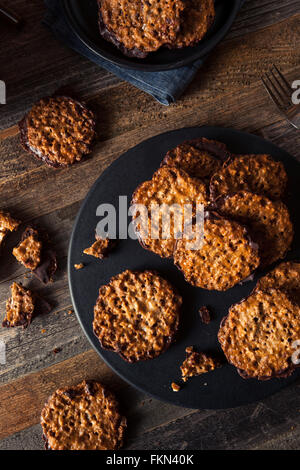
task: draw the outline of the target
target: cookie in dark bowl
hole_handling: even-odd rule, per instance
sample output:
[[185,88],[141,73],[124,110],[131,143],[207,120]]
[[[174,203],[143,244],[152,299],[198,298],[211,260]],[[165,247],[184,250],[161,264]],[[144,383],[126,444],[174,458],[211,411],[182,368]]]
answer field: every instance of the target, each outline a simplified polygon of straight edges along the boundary
[[185,3],[181,0],[177,1],[171,0],[143,0],[138,2],[134,2],[126,0],[98,0],[100,34],[107,40],[111,42],[121,50],[126,55],[130,57],[145,58],[149,53],[158,50],[162,45],[173,43],[181,26],[181,14],[185,7]]

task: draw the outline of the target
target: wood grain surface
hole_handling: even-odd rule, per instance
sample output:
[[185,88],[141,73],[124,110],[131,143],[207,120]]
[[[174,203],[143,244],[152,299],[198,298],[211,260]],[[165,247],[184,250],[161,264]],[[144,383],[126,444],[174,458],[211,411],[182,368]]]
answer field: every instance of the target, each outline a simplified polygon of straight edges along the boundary
[[[104,382],[117,393],[129,421],[127,449],[300,449],[300,416],[299,383],[262,402],[232,410],[212,411],[183,409],[159,402],[135,390],[117,377],[91,349],[73,313],[67,283],[66,263],[70,233],[81,202],[95,180],[109,164],[129,148],[150,137],[165,131],[187,126],[208,125],[231,127],[260,135],[285,149],[300,160],[300,133],[290,127],[272,104],[261,85],[260,76],[275,62],[290,81],[300,78],[299,42],[300,4],[298,0],[247,0],[227,38],[219,45],[179,101],[168,107],[163,107],[146,94],[96,66],[58,42],[41,22],[45,9],[41,0],[13,0],[9,7],[25,20],[24,29],[16,31],[0,23],[0,79],[7,83],[8,103],[0,108],[0,208],[9,210],[25,223],[36,223],[48,231],[57,248],[60,266],[54,284],[42,288],[14,259],[10,252],[20,238],[20,231],[10,236],[1,257],[0,270],[0,310],[3,317],[11,283],[16,280],[36,289],[50,301],[54,308],[50,314],[36,318],[29,329],[0,329],[0,339],[6,343],[7,365],[0,365],[0,449],[38,449],[43,447],[39,422],[40,410],[49,394],[60,386],[87,378],[96,378]],[[71,168],[56,171],[48,168],[24,152],[20,145],[17,123],[30,106],[39,98],[52,93],[62,87],[69,87],[97,112],[99,138],[90,159]]]

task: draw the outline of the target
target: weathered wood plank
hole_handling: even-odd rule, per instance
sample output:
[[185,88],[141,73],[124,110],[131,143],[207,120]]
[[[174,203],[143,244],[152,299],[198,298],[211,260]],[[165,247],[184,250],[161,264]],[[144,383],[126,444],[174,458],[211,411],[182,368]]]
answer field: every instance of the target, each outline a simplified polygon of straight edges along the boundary
[[[295,412],[299,406],[299,399],[300,383],[297,384],[262,402],[234,409],[214,411],[194,411],[171,407],[155,400],[147,399],[139,404],[128,417],[128,435],[125,448],[133,450],[142,450],[146,449],[157,450],[193,450],[197,449],[228,450],[288,449],[299,450],[300,444],[300,417],[299,412]],[[17,449],[24,449],[29,450],[42,448],[41,429],[38,424],[8,437],[0,441],[0,450]],[[131,409],[130,398],[127,406]],[[143,423],[143,427],[139,426]]]
[[[166,449],[170,450],[183,449],[215,450],[232,449],[230,450],[261,448],[267,445],[271,434],[275,443],[280,443],[280,435],[287,433],[300,425],[300,413],[294,411],[299,409],[299,401],[300,383],[297,384],[262,402],[234,409],[218,411],[210,415],[203,417],[201,411],[183,419],[178,419],[166,425],[149,431],[128,442],[128,448],[137,450],[150,449]],[[293,448],[300,448],[299,430],[293,434]]]
[[32,426],[39,422],[40,414],[43,405],[48,397],[55,389],[68,384],[75,384],[85,379],[95,379],[100,381],[116,393],[127,417],[132,423],[132,427],[129,431],[129,436],[133,437],[147,429],[157,427],[160,423],[172,420],[174,415],[182,417],[193,413],[195,411],[159,403],[160,413],[153,413],[158,402],[147,397],[142,393],[129,386],[115,375],[104,363],[95,352],[89,351],[52,366],[37,373],[28,375],[0,387],[0,439]]
[[[39,0],[32,0],[30,9],[25,0],[16,0],[14,4],[14,10],[25,19],[25,26],[17,35],[15,30],[2,27],[1,32],[1,43],[6,45],[0,50],[1,79],[6,81],[8,89],[8,104],[1,110],[0,123],[0,129],[6,128],[16,123],[32,103],[44,95],[51,94],[58,88],[71,84],[75,92],[86,98],[98,94],[102,91],[109,92],[114,87],[119,87],[121,82],[111,74],[93,64],[84,58],[69,50],[55,39],[50,32],[41,23],[44,12],[44,4]],[[272,0],[248,0],[240,13],[232,30],[223,44],[226,45],[232,38],[244,36],[248,33],[262,29],[269,25],[283,20],[299,12],[299,3],[295,0],[286,0],[279,2]],[[17,62],[19,74],[15,73],[15,63]],[[233,42],[232,47],[236,46]]]
[[[1,108],[0,121],[0,173],[0,207],[9,208],[26,222],[36,221],[49,230],[58,249],[61,269],[55,284],[41,290],[55,305],[54,313],[37,319],[25,333],[19,330],[0,330],[1,339],[4,334],[8,347],[8,365],[0,369],[0,381],[7,382],[18,379],[0,388],[0,429],[5,436],[26,428],[30,428],[2,441],[0,448],[39,448],[41,444],[39,426],[30,427],[38,422],[41,407],[48,394],[58,386],[66,385],[66,377],[71,377],[74,383],[86,377],[107,381],[118,393],[129,417],[129,448],[216,448],[299,448],[299,387],[293,387],[261,404],[220,412],[196,412],[173,407],[148,398],[126,385],[115,376],[90,349],[74,315],[66,315],[70,304],[65,267],[69,234],[80,202],[98,174],[125,150],[141,141],[164,130],[185,126],[207,124],[233,127],[260,134],[300,157],[300,135],[285,123],[265,94],[259,79],[260,75],[275,62],[291,80],[299,77],[300,69],[297,51],[300,6],[297,0],[253,0],[246,2],[228,38],[218,47],[185,95],[176,105],[164,108],[147,95],[120,81],[58,43],[47,30],[40,25],[44,7],[42,1],[32,0],[30,9],[26,0],[15,0],[13,8],[27,20],[27,25],[20,35],[1,27],[0,36],[2,47],[0,52],[1,78],[8,82],[9,104]],[[70,169],[56,172],[45,167],[23,152],[20,146],[17,126],[11,127],[37,98],[50,93],[63,85],[71,85],[75,92],[86,98],[99,115],[98,129],[100,138],[90,160]],[[8,254],[17,239],[17,233],[9,240],[0,268],[0,308],[2,313],[11,281],[24,278],[24,270]],[[55,347],[63,347],[59,354],[52,353]],[[25,279],[31,285],[40,288],[36,282]],[[14,64],[18,63],[18,75]]]

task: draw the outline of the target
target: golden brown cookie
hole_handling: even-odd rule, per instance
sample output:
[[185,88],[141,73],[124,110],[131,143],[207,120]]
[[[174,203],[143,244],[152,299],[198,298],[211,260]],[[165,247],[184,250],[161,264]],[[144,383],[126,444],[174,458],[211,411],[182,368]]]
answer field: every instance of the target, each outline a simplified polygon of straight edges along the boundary
[[228,361],[236,367],[244,378],[255,378],[264,380],[274,377],[288,376],[294,371],[295,366],[292,362],[292,356],[295,351],[292,344],[300,338],[300,307],[282,290],[270,288],[266,291],[256,291],[246,299],[231,307],[228,316],[222,321],[218,335],[219,341]]
[[119,413],[119,406],[114,396],[100,384],[94,381],[85,381],[75,386],[62,388],[57,390],[49,399],[41,413],[41,422],[46,449],[55,450],[117,450],[122,447],[124,434],[126,427],[126,419]]
[[116,246],[117,242],[118,241],[114,240],[108,238],[104,239],[96,236],[96,241],[91,247],[84,250],[84,254],[86,254],[95,257],[99,259],[103,259],[107,257],[110,251]]
[[111,42],[121,50],[126,55],[132,57],[143,58],[147,56],[149,52],[158,50],[162,45],[174,42],[181,25],[181,13],[185,7],[184,1],[179,0],[142,0],[138,2],[125,0],[98,0],[100,34],[107,40]]
[[127,270],[111,279],[108,285],[100,287],[99,296],[94,311],[94,319],[93,326],[95,334],[98,338],[103,348],[116,352],[124,359],[129,362],[133,362],[155,358],[164,352],[174,340],[178,328],[180,311],[182,300],[170,283],[153,271],[135,272]]
[[[205,183],[198,179],[190,177],[182,170],[165,166],[163,166],[154,174],[152,180],[142,183],[135,192],[132,199],[132,204],[140,204],[144,206],[148,209],[148,214],[136,213],[133,219],[140,218],[140,222],[136,224],[136,232],[140,242],[143,247],[152,251],[162,257],[172,257],[176,241],[176,236],[181,233],[183,229],[182,218],[185,204],[192,204],[194,212],[197,205],[208,205],[209,201]],[[161,212],[155,223],[155,218],[152,211],[152,216],[150,221],[151,209],[152,205],[157,205],[161,206]],[[170,206],[176,204],[182,210],[178,212],[176,206],[170,209]],[[168,229],[169,228],[170,236],[168,236]],[[170,220],[168,217],[168,212],[170,215]],[[163,233],[166,229],[166,235]]]
[[25,150],[29,152],[49,166],[56,168],[69,166],[81,160],[85,154],[90,153],[95,136],[95,121],[93,113],[82,104],[72,98],[64,96],[53,96],[55,97],[44,98],[37,103],[33,107],[19,124],[22,144]]
[[214,0],[186,0],[185,4],[186,7],[182,15],[181,28],[174,42],[171,47],[181,48],[195,45],[203,39],[214,22],[215,16]]
[[287,184],[287,175],[284,166],[281,162],[276,161],[269,155],[240,155],[230,159],[225,163],[221,169],[214,174],[211,180],[210,187],[211,198],[215,200],[222,195],[238,192],[243,190],[266,196],[272,199],[278,199],[282,198],[285,192]]
[[0,211],[0,247],[1,245],[8,234],[9,233],[14,231],[19,227],[20,223],[20,222],[12,218],[10,214],[8,212]]
[[215,207],[217,211],[225,216],[246,224],[249,228],[253,240],[257,242],[260,248],[261,265],[265,267],[280,259],[284,258],[290,247],[293,240],[294,232],[288,209],[282,201],[273,201],[263,196],[244,191],[220,197],[215,203]]
[[35,276],[42,282],[46,284],[52,281],[54,275],[57,269],[57,260],[55,251],[51,247],[46,234],[41,234],[39,231],[32,227],[27,227],[22,236],[20,243],[13,250],[13,254],[19,262],[32,271]]
[[288,261],[280,264],[270,272],[259,280],[256,287],[256,290],[267,290],[271,288],[281,289],[285,291],[294,299],[300,304],[300,261]]
[[30,290],[26,289],[21,285],[17,283],[13,283],[11,287],[11,298],[7,300],[6,305],[6,315],[2,324],[3,327],[12,327],[23,326],[24,329],[28,327],[32,320],[34,312],[36,299],[34,294]]
[[11,287],[11,298],[8,299],[6,303],[6,315],[2,324],[3,327],[12,328],[21,326],[25,329],[29,326],[34,316],[41,314],[45,314],[50,312],[52,308],[50,304],[35,293],[28,289],[24,288],[21,284],[13,283]]
[[246,279],[258,266],[260,262],[257,245],[253,243],[247,231],[246,227],[234,221],[209,213],[206,217],[204,224],[204,238],[202,246],[198,249],[188,249],[189,244],[188,234],[183,236],[183,238],[177,241],[176,248],[174,254],[174,261],[176,265],[183,273],[187,282],[195,286],[210,290],[225,291]]
[[166,165],[171,167],[175,167],[183,170],[192,177],[196,177],[205,181],[205,182],[209,182],[212,175],[221,168],[223,162],[228,159],[229,155],[225,144],[215,141],[209,140],[205,138],[200,138],[184,142],[168,152],[163,160],[162,165]]
[[221,364],[219,360],[201,352],[195,352],[192,347],[186,349],[187,355],[185,360],[180,368],[182,373],[182,380],[185,382],[191,377],[202,375],[211,371],[212,371],[221,366]]

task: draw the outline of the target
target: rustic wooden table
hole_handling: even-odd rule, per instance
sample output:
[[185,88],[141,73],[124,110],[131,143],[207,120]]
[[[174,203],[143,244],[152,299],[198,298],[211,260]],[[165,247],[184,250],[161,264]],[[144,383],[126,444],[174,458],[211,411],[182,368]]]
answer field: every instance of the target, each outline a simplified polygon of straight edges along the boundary
[[[71,308],[66,272],[67,250],[71,229],[81,202],[94,181],[108,165],[122,153],[143,140],[164,131],[182,127],[208,124],[235,128],[262,135],[300,159],[300,134],[286,123],[269,100],[260,82],[260,75],[275,62],[291,81],[300,78],[299,42],[300,34],[300,4],[298,0],[248,0],[241,11],[229,35],[216,49],[183,97],[171,107],[163,107],[147,95],[96,66],[59,43],[41,23],[44,12],[43,2],[38,0],[15,0],[10,2],[11,8],[26,20],[25,27],[19,32],[0,24],[0,79],[7,83],[8,104],[0,107],[0,207],[7,209],[26,222],[36,222],[48,229],[58,249],[60,269],[54,284],[43,289],[33,280],[26,278],[24,269],[15,262],[10,253],[18,235],[10,237],[0,262],[0,309],[3,314],[12,280],[22,281],[39,289],[56,307],[51,314],[36,318],[28,330],[1,328],[0,337],[7,345],[7,364],[0,366],[0,449],[39,449],[43,448],[39,418],[44,401],[52,391],[66,383],[75,383],[85,378],[96,378],[109,385],[120,397],[129,421],[126,449],[300,449],[300,417],[299,382],[265,401],[236,409],[213,411],[183,409],[154,400],[130,387],[116,376],[91,349],[74,315],[68,313]],[[20,146],[17,122],[35,100],[67,85],[99,110],[98,131],[100,138],[90,159],[69,169],[56,171],[49,169],[24,152]]]

